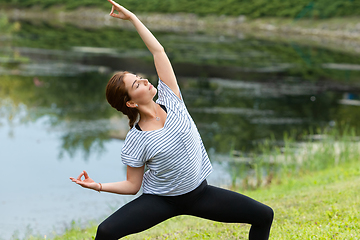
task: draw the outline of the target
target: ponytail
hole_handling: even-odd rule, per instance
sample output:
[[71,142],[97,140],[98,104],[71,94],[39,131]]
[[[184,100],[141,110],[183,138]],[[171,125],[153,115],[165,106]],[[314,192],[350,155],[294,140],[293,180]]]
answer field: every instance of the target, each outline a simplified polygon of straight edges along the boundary
[[124,76],[129,72],[123,71],[125,72],[120,72],[113,75],[109,81],[106,87],[106,98],[108,102],[112,107],[126,115],[129,119],[129,125],[131,129],[134,125],[138,117],[139,113],[138,109],[128,107],[126,104],[127,101],[131,100],[130,96],[128,94],[127,89],[126,91],[124,80],[123,82]]

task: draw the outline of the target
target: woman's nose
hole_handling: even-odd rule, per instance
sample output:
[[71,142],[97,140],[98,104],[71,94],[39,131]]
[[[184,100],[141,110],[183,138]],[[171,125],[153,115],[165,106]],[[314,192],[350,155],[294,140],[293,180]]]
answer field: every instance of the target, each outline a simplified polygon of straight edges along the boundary
[[148,79],[142,79],[144,80],[144,84],[147,85],[148,85],[149,81],[148,83]]

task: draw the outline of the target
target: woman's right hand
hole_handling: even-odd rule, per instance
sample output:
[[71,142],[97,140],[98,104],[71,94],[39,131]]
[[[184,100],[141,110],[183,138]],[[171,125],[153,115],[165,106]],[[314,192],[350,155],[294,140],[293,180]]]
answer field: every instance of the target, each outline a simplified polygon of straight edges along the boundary
[[[113,6],[112,5],[112,9],[109,15],[113,17],[118,18],[124,20],[129,20],[134,14],[122,6],[112,0],[108,0]],[[118,14],[114,13],[115,10],[118,11]]]
[[[83,171],[78,177],[77,179],[70,177],[71,180],[81,186],[85,188],[93,189],[94,190],[99,191],[101,189],[101,185],[98,183],[97,183],[89,177],[86,171]],[[85,179],[83,180],[81,179],[82,177],[83,175]]]

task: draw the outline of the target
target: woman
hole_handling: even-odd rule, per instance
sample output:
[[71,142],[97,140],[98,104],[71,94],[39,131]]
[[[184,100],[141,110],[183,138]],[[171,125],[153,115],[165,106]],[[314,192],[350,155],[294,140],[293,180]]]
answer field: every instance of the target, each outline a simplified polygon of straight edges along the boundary
[[[134,25],[140,36],[152,54],[159,79],[158,90],[158,98],[155,103],[153,99],[157,92],[156,88],[151,85],[148,80],[127,72],[117,73],[110,79],[106,89],[107,99],[111,106],[129,117],[130,130],[126,137],[121,154],[123,163],[127,165],[127,181],[101,184],[94,182],[84,170],[77,179],[69,178],[74,182],[86,188],[120,194],[136,194],[143,185],[143,194],[139,197],[119,209],[99,225],[95,240],[107,240],[118,239],[127,235],[143,231],[165,220],[178,215],[192,215],[216,221],[238,223],[248,223],[252,225],[249,235],[249,239],[256,240],[268,239],[273,218],[273,209],[241,194],[208,185],[206,179],[212,168],[198,131],[185,106],[170,62],[161,45],[152,34],[133,13],[111,0],[107,0],[113,5],[110,16],[130,21]],[[144,165],[149,169],[144,173]]]

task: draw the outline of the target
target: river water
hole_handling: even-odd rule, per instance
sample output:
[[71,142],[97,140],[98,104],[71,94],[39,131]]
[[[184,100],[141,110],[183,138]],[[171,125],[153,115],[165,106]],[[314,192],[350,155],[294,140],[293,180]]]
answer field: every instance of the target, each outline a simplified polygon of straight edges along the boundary
[[[124,138],[128,130],[126,118],[112,109],[105,101],[104,88],[113,71],[128,70],[148,78],[156,86],[157,79],[151,57],[135,31],[112,27],[93,29],[76,27],[72,25],[54,25],[44,22],[19,22],[20,30],[1,34],[0,67],[0,180],[2,184],[0,202],[0,239],[22,238],[34,234],[50,236],[54,233],[60,233],[74,221],[83,226],[90,220],[98,222],[111,212],[135,197],[121,196],[82,189],[71,182],[68,177],[77,177],[82,170],[86,170],[93,179],[101,182],[120,181],[126,178],[126,168],[121,162],[120,153]],[[210,183],[219,186],[230,186],[235,178],[244,176],[234,176],[230,156],[232,151],[247,153],[256,150],[256,144],[271,136],[280,143],[285,132],[296,131],[299,135],[313,128],[332,128],[346,124],[359,130],[360,104],[360,62],[358,54],[324,46],[315,46],[298,42],[275,41],[238,34],[221,36],[202,33],[155,32],[156,36],[165,47],[173,64],[185,102],[199,129],[215,170],[208,179]]]
[[[0,178],[4,185],[1,196],[0,208],[2,225],[0,234],[2,239],[9,239],[13,236],[23,237],[32,234],[37,234],[50,236],[54,233],[60,233],[74,221],[81,226],[85,226],[88,221],[93,220],[98,222],[113,211],[137,196],[122,196],[83,189],[69,181],[70,176],[77,177],[82,170],[86,170],[93,179],[103,182],[125,181],[126,173],[126,167],[122,164],[119,156],[123,141],[114,139],[109,141],[105,144],[101,154],[90,155],[85,162],[82,155],[76,154],[72,157],[64,156],[59,161],[59,149],[61,149],[61,130],[55,130],[48,126],[49,118],[43,117],[35,122],[24,125],[15,120],[12,124],[3,123],[0,131],[1,151],[0,156],[2,163]],[[220,164],[215,164],[216,169],[208,181],[214,184],[229,185],[229,176]]]

